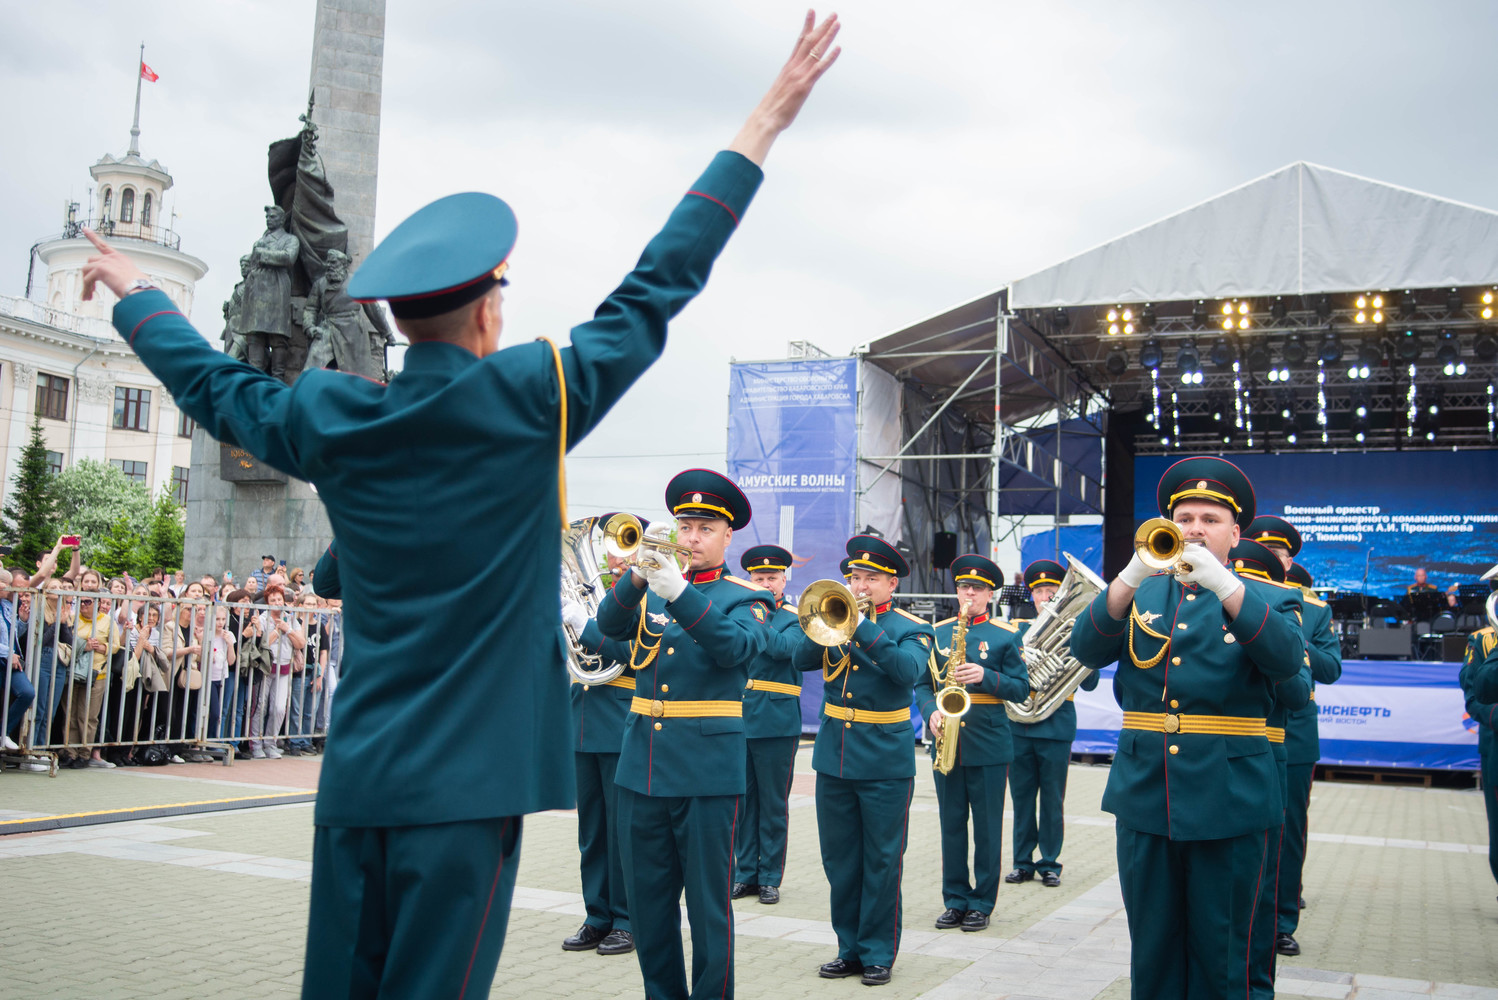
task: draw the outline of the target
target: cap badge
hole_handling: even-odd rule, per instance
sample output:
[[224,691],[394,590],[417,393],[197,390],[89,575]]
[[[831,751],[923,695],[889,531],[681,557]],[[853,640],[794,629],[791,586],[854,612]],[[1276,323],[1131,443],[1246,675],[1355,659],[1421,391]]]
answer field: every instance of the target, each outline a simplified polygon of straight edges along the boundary
[[1197,481],[1196,488],[1199,490],[1205,490],[1208,485],[1205,480]]
[[1244,569],[1244,560],[1240,559],[1235,561],[1235,568],[1239,570]]
[[692,496],[692,503],[701,503],[703,499],[702,493],[694,493]]

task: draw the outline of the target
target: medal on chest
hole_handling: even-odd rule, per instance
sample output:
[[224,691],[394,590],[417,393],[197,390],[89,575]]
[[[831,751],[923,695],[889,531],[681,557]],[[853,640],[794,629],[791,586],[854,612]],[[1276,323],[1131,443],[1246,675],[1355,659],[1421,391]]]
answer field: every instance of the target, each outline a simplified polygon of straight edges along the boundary
[[985,640],[981,640],[978,644],[980,659],[987,659],[988,655],[989,643]]

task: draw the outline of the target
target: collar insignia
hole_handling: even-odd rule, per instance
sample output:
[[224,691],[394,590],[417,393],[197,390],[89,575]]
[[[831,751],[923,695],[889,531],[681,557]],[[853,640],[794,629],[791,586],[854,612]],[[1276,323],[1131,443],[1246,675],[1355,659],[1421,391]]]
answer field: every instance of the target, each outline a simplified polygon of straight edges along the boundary
[[944,656],[950,656],[951,652],[950,646],[947,648],[937,647],[937,652]]
[[648,617],[651,622],[660,625],[666,625],[670,624],[672,619],[668,614],[662,613],[648,613]]

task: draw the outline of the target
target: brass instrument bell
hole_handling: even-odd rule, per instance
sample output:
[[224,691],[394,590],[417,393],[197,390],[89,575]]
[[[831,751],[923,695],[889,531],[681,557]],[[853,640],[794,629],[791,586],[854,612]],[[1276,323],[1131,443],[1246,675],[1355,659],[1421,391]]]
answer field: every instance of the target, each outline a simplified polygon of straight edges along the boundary
[[680,556],[684,571],[690,567],[692,552],[689,546],[664,539],[645,536],[638,518],[626,511],[614,515],[602,525],[604,548],[608,555],[623,560],[632,566],[638,565],[640,555],[646,552],[658,552],[676,561]]
[[800,625],[806,636],[819,645],[830,647],[849,642],[858,624],[858,611],[870,616],[873,604],[868,597],[856,597],[848,587],[839,581],[827,579],[815,582],[804,590],[798,602],[797,613]]
[[1180,528],[1171,520],[1161,517],[1154,517],[1143,522],[1136,531],[1134,538],[1134,548],[1144,563],[1155,570],[1162,570],[1177,574],[1191,572],[1192,565],[1180,559],[1185,547],[1184,537]]

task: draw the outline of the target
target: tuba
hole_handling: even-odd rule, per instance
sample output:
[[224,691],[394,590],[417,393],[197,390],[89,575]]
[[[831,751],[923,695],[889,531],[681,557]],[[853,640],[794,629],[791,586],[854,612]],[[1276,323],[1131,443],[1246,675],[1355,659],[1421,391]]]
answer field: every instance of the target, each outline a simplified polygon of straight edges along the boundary
[[[561,598],[581,603],[591,617],[595,616],[602,593],[600,566],[601,562],[593,542],[593,535],[599,519],[595,517],[586,517],[571,522],[562,533]],[[580,644],[580,636],[569,626],[563,624],[568,650],[568,673],[581,684],[595,685],[605,684],[621,675],[625,667],[620,662],[605,666],[603,657],[586,651]]]
[[1048,718],[1071,696],[1089,671],[1070,655],[1069,644],[1074,621],[1107,586],[1104,581],[1073,556],[1065,554],[1069,567],[1056,593],[1040,612],[1023,638],[1021,652],[1029,677],[1030,695],[1021,703],[1008,702],[1005,706],[1008,717],[1017,722],[1032,724]]

